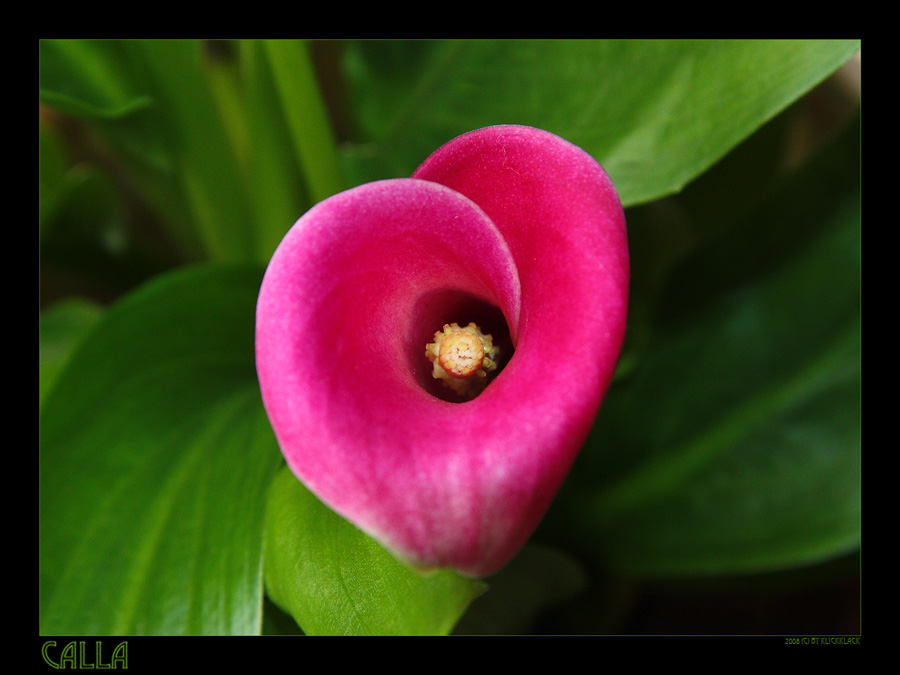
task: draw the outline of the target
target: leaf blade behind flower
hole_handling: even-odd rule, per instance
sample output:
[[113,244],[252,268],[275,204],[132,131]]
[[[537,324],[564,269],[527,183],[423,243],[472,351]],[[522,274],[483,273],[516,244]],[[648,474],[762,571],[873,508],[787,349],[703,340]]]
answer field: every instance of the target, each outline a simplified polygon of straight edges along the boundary
[[293,616],[307,635],[444,635],[450,632],[467,607],[485,588],[483,581],[464,578],[450,569],[423,573],[416,572],[397,560],[376,542],[319,502],[288,470],[284,468],[272,486],[266,522],[266,586],[270,597]]
[[553,520],[620,572],[652,576],[746,573],[813,563],[854,550],[860,539],[860,214],[858,125],[851,125],[842,140],[787,183],[730,231],[712,239],[685,258],[671,278],[660,305],[652,337],[639,354],[637,366],[610,390],[589,441],[572,474],[572,485]]
[[[466,40],[428,43],[353,44],[351,82],[361,114],[360,125],[385,162],[375,171],[389,175],[407,175],[438,146],[465,131],[500,123],[526,124],[554,132],[590,152],[608,171],[626,207],[679,191],[771,118],[846,62],[859,47],[857,40]],[[375,154],[369,144],[360,147],[360,159]]]
[[259,397],[253,364],[253,313],[260,271],[200,269],[179,272],[141,289],[105,314],[54,382],[41,410],[40,502],[40,631],[44,634],[121,635],[150,634],[252,634],[260,631],[262,590],[261,565],[263,503],[269,482],[281,460]]

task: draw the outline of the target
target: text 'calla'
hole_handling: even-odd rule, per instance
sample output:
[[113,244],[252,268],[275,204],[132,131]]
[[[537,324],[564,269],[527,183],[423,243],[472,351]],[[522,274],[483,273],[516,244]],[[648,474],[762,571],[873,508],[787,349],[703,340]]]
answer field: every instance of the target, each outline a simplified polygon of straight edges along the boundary
[[[440,148],[410,177],[366,184],[331,197],[308,211],[290,230],[272,258],[261,287],[257,310],[256,357],[263,401],[287,463],[298,478],[326,504],[406,561],[422,566],[455,568],[467,575],[482,576],[498,570],[524,545],[550,504],[585,439],[614,372],[625,331],[629,269],[624,213],[613,185],[599,164],[581,149],[548,132],[521,126],[494,126],[464,134]],[[433,376],[441,336],[472,322],[479,328],[496,368],[479,374],[488,385],[462,397]]]

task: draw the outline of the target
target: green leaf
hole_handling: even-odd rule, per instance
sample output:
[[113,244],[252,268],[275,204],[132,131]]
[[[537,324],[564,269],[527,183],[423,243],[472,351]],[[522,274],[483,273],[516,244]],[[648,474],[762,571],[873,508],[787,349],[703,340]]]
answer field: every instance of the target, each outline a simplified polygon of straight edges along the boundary
[[307,635],[441,635],[449,633],[470,602],[485,590],[484,582],[465,578],[450,569],[420,573],[401,563],[376,542],[320,502],[285,468],[273,484],[266,517],[266,556],[265,575],[267,591],[273,601],[292,615]]
[[239,44],[240,78],[245,96],[247,133],[249,139],[246,156],[246,179],[257,226],[254,233],[260,258],[268,260],[290,227],[312,204],[303,171],[299,166],[285,115],[287,111],[281,104],[263,42],[257,40],[242,40]]
[[167,176],[172,168],[172,150],[165,115],[152,83],[148,78],[143,59],[135,49],[133,40],[64,40],[41,40],[39,44],[39,94],[41,103],[67,115],[88,120],[115,149],[119,160],[125,160],[131,170],[138,172],[143,180],[162,174]]
[[157,210],[185,259],[201,259],[203,246],[195,226],[190,220],[182,189],[175,182],[175,151],[171,123],[148,74],[144,56],[133,40],[42,40],[39,45],[40,70],[39,74],[41,103],[55,110],[84,120],[90,127],[89,149],[103,156],[103,170],[113,172],[120,182],[125,177],[130,186]]
[[123,163],[145,198],[159,210],[167,227],[188,260],[201,259],[247,262],[256,260],[254,224],[238,163],[239,148],[234,148],[211,89],[214,73],[208,72],[203,43],[197,40],[46,40],[41,42],[41,102],[68,114],[88,118],[115,150],[116,160]]
[[128,44],[146,66],[148,79],[165,114],[178,185],[189,208],[192,223],[198,230],[207,255],[214,261],[254,261],[256,254],[253,232],[254,224],[238,165],[237,149],[233,148],[212,94],[204,66],[204,58],[201,42],[193,40],[141,40]]
[[45,399],[40,418],[40,630],[42,634],[118,635],[141,634],[255,634],[261,630],[262,580],[262,536],[266,490],[282,460],[259,398],[254,365],[254,311],[261,270],[196,268],[163,277],[144,287],[108,311],[61,372]]
[[304,43],[296,40],[265,40],[264,46],[290,135],[297,163],[303,170],[313,202],[318,202],[346,188],[341,171],[332,130],[317,82],[315,73]]
[[115,119],[125,117],[154,103],[152,97],[142,89],[130,68],[122,40],[45,40],[40,41],[39,62],[39,91],[42,102],[64,112],[77,116],[105,119]]
[[79,343],[101,317],[103,310],[93,302],[83,299],[73,298],[57,303],[48,310],[41,314],[39,325],[40,398],[41,404],[58,375]]
[[860,257],[859,126],[852,126],[843,144],[787,184],[739,226],[694,252],[673,276],[652,339],[634,370],[609,391],[588,445],[572,475],[571,489],[553,517],[571,541],[586,545],[618,571],[636,575],[718,574],[752,572],[813,563],[851,551],[860,543]]
[[439,145],[471,129],[502,123],[528,124],[554,132],[588,151],[607,169],[625,205],[644,202],[679,190],[726,154],[733,147],[848,60],[859,47],[859,40],[461,40],[441,42],[367,42],[353,44],[347,67],[365,140],[375,142],[362,145],[359,160],[374,156],[384,162],[371,168],[370,176],[407,175]]

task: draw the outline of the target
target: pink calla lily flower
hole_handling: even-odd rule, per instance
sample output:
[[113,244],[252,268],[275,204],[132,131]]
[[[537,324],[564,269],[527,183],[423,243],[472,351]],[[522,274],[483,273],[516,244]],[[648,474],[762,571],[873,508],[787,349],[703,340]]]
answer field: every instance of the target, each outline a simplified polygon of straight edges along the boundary
[[300,218],[274,253],[261,288],[257,307],[256,357],[263,402],[288,465],[298,478],[326,504],[414,567],[453,567],[469,576],[487,576],[504,566],[525,543],[545,513],[586,438],[614,372],[625,332],[629,267],[624,213],[613,185],[599,164],[581,149],[550,133],[529,127],[504,125],[469,132],[440,147],[410,178],[371,182],[326,199]]

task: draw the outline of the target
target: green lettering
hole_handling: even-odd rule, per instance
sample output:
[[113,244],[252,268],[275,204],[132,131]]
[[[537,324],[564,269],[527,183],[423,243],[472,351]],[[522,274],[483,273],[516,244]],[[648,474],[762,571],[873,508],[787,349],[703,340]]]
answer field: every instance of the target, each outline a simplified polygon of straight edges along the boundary
[[59,669],[60,665],[51,659],[48,653],[48,648],[57,646],[55,641],[48,641],[43,644],[42,649],[42,655],[46,663],[55,669]]
[[114,668],[120,666],[124,669],[127,669],[127,642],[123,642],[118,645],[113,652],[111,663],[111,667]]
[[77,661],[76,642],[73,641],[66,644],[62,651],[60,659],[60,668],[64,669],[68,667],[73,669],[77,668]]
[[[94,669],[94,663],[87,663],[85,649],[86,645],[85,641],[80,641],[79,646],[79,662],[80,668],[85,669]],[[100,648],[100,642],[96,643],[97,647],[98,652]]]

